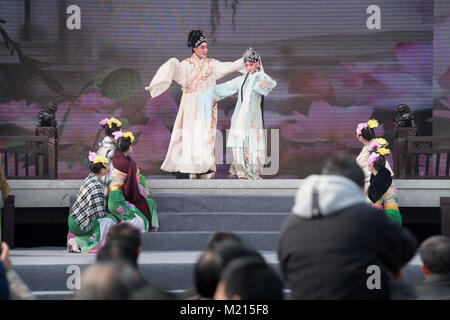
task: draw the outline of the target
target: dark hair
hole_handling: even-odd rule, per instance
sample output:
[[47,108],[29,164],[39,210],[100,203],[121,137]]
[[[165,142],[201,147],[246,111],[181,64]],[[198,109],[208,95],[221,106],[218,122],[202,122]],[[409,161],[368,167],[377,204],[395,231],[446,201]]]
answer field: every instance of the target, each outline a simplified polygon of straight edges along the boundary
[[[373,166],[375,170],[379,171],[385,168],[386,163],[386,159],[385,156],[381,155],[382,154],[376,153],[379,154],[379,155],[375,161],[373,162]],[[372,152],[371,154],[374,153],[376,152]]]
[[424,264],[431,273],[445,273],[450,272],[450,238],[443,236],[432,236],[424,241],[421,245],[419,250],[421,258]]
[[236,295],[245,300],[283,300],[283,283],[279,276],[264,262],[258,259],[252,258],[240,258],[233,261],[228,265],[221,278],[225,285],[225,293],[228,299],[230,299]]
[[361,130],[361,132],[360,136],[365,139],[365,140],[370,141],[375,138],[375,133],[374,129],[367,126]]
[[264,259],[260,253],[254,249],[242,245],[233,241],[229,241],[225,240],[217,245],[214,249],[206,251],[199,259],[194,269],[195,285],[197,290],[200,295],[206,298],[212,298],[216,290],[217,285],[220,279],[221,274],[225,268],[232,260],[243,257],[254,257],[254,258],[264,262]]
[[116,144],[116,148],[118,151],[123,153],[129,150],[130,146],[132,145],[131,138],[129,137],[120,137],[117,142]]
[[119,240],[127,242],[136,253],[141,246],[141,235],[140,230],[130,224],[126,223],[121,223],[111,227],[108,231],[105,243],[113,242],[114,241]]
[[322,169],[322,175],[334,175],[343,176],[353,181],[357,184],[362,188],[365,182],[364,181],[365,177],[363,172],[359,166],[351,156],[350,154],[344,153],[338,153],[334,154],[327,159]]
[[103,164],[102,162],[95,163],[91,161],[89,163],[89,167],[90,171],[94,173],[94,174],[98,174],[101,170],[101,169],[106,168]]
[[118,125],[114,122],[112,122],[111,127],[112,128],[110,128],[108,123],[107,123],[101,127],[104,127],[105,131],[105,135],[111,137],[112,137],[114,132],[119,131],[120,131],[121,127],[122,126],[116,126]]
[[[92,265],[82,272],[82,289],[76,292],[76,298],[83,300],[125,300],[129,298],[131,294],[135,289],[138,283],[138,278],[134,268],[125,262],[122,261],[116,262],[103,262]],[[101,272],[101,277],[96,276]]]
[[125,262],[137,269],[138,265],[137,263],[138,257],[138,253],[134,248],[128,241],[121,239],[117,239],[105,244],[99,251],[97,255],[97,262]]
[[198,294],[205,298],[213,298],[214,294],[216,290],[217,284],[220,278],[221,270],[221,262],[220,258],[217,254],[210,250],[204,252],[200,257],[194,268],[194,281]]
[[192,48],[192,52],[193,50],[196,42],[202,37],[204,37],[204,36],[201,30],[193,30],[189,33],[188,37],[187,44],[188,47]]
[[226,241],[233,241],[239,244],[242,244],[242,241],[240,237],[235,234],[231,232],[213,232],[209,237],[207,241],[207,248],[210,249],[214,249],[218,245],[223,242]]

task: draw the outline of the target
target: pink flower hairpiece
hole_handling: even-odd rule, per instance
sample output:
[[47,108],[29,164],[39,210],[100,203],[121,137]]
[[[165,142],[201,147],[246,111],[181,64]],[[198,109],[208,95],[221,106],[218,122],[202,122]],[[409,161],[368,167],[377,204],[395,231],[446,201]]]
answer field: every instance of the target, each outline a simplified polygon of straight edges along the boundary
[[104,126],[109,122],[109,118],[105,118],[98,123],[103,126]]
[[94,152],[89,151],[89,158],[88,156],[89,161],[94,162],[94,161],[97,156],[98,155]]
[[373,152],[375,153],[371,153],[368,159],[368,162],[370,166],[374,166],[373,165],[375,161],[380,155],[380,154]]
[[117,131],[112,133],[114,136],[115,140],[117,140],[121,137],[123,137],[123,132],[121,131]]
[[370,142],[368,146],[368,150],[371,151],[376,151],[381,148],[381,144],[378,141],[374,140]]
[[363,129],[368,127],[368,124],[366,123],[359,123],[357,127],[357,130],[356,131],[358,136],[361,135],[362,128]]

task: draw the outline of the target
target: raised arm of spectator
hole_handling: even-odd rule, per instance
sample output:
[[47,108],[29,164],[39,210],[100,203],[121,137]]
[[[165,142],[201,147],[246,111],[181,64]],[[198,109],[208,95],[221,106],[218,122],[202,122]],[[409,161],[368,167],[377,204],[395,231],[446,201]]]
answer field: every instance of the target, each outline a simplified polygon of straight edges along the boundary
[[2,249],[0,259],[4,266],[6,270],[6,277],[9,285],[10,295],[10,300],[35,300],[36,298],[32,293],[28,287],[22,280],[19,276],[12,268],[12,263],[9,256],[9,249],[8,245],[4,242],[1,243]]

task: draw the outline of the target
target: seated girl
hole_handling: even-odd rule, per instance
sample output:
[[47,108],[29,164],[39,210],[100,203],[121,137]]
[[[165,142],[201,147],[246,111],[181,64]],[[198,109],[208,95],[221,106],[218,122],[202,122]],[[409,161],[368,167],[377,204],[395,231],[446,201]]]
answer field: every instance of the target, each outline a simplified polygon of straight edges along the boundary
[[[365,184],[364,191],[367,192],[369,186],[369,182],[371,173],[368,167],[368,158],[371,152],[376,151],[375,147],[379,148],[383,147],[387,147],[388,143],[385,139],[381,138],[376,138],[374,129],[378,127],[379,124],[377,120],[372,119],[364,123],[359,123],[356,130],[357,135],[357,139],[364,145],[360,153],[356,159],[357,164],[360,166],[364,173],[365,177]],[[394,174],[388,162],[386,162],[386,168],[391,172],[391,176],[395,175]],[[378,145],[374,144],[374,141],[377,141]]]
[[150,198],[151,193],[148,188],[145,177],[141,174],[136,162],[128,155],[132,152],[135,139],[131,132],[124,133],[119,131],[114,133],[115,138],[117,139],[116,150],[112,163],[112,167],[109,178],[109,185],[108,204],[109,212],[122,222],[127,222],[133,225],[142,232],[154,231],[158,231],[159,223],[155,200]]
[[379,209],[384,210],[385,214],[392,220],[402,226],[402,217],[399,211],[397,192],[393,185],[391,173],[386,167],[386,161],[385,156],[390,153],[390,150],[385,148],[380,148],[376,151],[370,153],[368,161],[370,172],[371,170],[370,184],[368,190],[368,197],[373,202],[372,206]]
[[[107,173],[109,173],[111,169],[111,162],[114,157],[115,149],[115,142],[114,138],[113,133],[118,131],[122,131],[122,122],[115,118],[105,118],[99,123],[104,128],[105,132],[105,136],[102,141],[99,145],[100,147],[97,152],[98,155],[103,156],[107,159],[108,163],[107,168]],[[105,202],[105,206],[107,209],[108,185],[108,174],[101,178],[104,189]]]
[[89,156],[91,172],[83,181],[76,200],[70,211],[68,220],[69,232],[67,245],[69,252],[85,253],[86,252],[95,253],[103,246],[106,235],[110,227],[116,224],[116,220],[113,215],[106,215],[103,188],[101,178],[106,174],[107,168],[107,161],[105,157],[99,156],[91,152]]

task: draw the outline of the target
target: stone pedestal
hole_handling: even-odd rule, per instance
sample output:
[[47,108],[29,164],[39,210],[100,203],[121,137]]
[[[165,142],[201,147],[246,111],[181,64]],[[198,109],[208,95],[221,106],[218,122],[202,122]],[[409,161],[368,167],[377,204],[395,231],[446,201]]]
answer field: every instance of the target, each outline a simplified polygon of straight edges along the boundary
[[49,137],[48,148],[48,159],[49,163],[48,165],[49,175],[49,179],[57,179],[58,173],[58,164],[57,160],[58,156],[57,149],[57,127],[37,127],[35,131],[36,136],[44,136]]
[[406,170],[407,164],[407,138],[411,136],[417,136],[417,127],[400,127],[396,126],[395,133],[394,150],[394,166],[395,178],[399,179],[400,178],[405,178],[407,174]]

